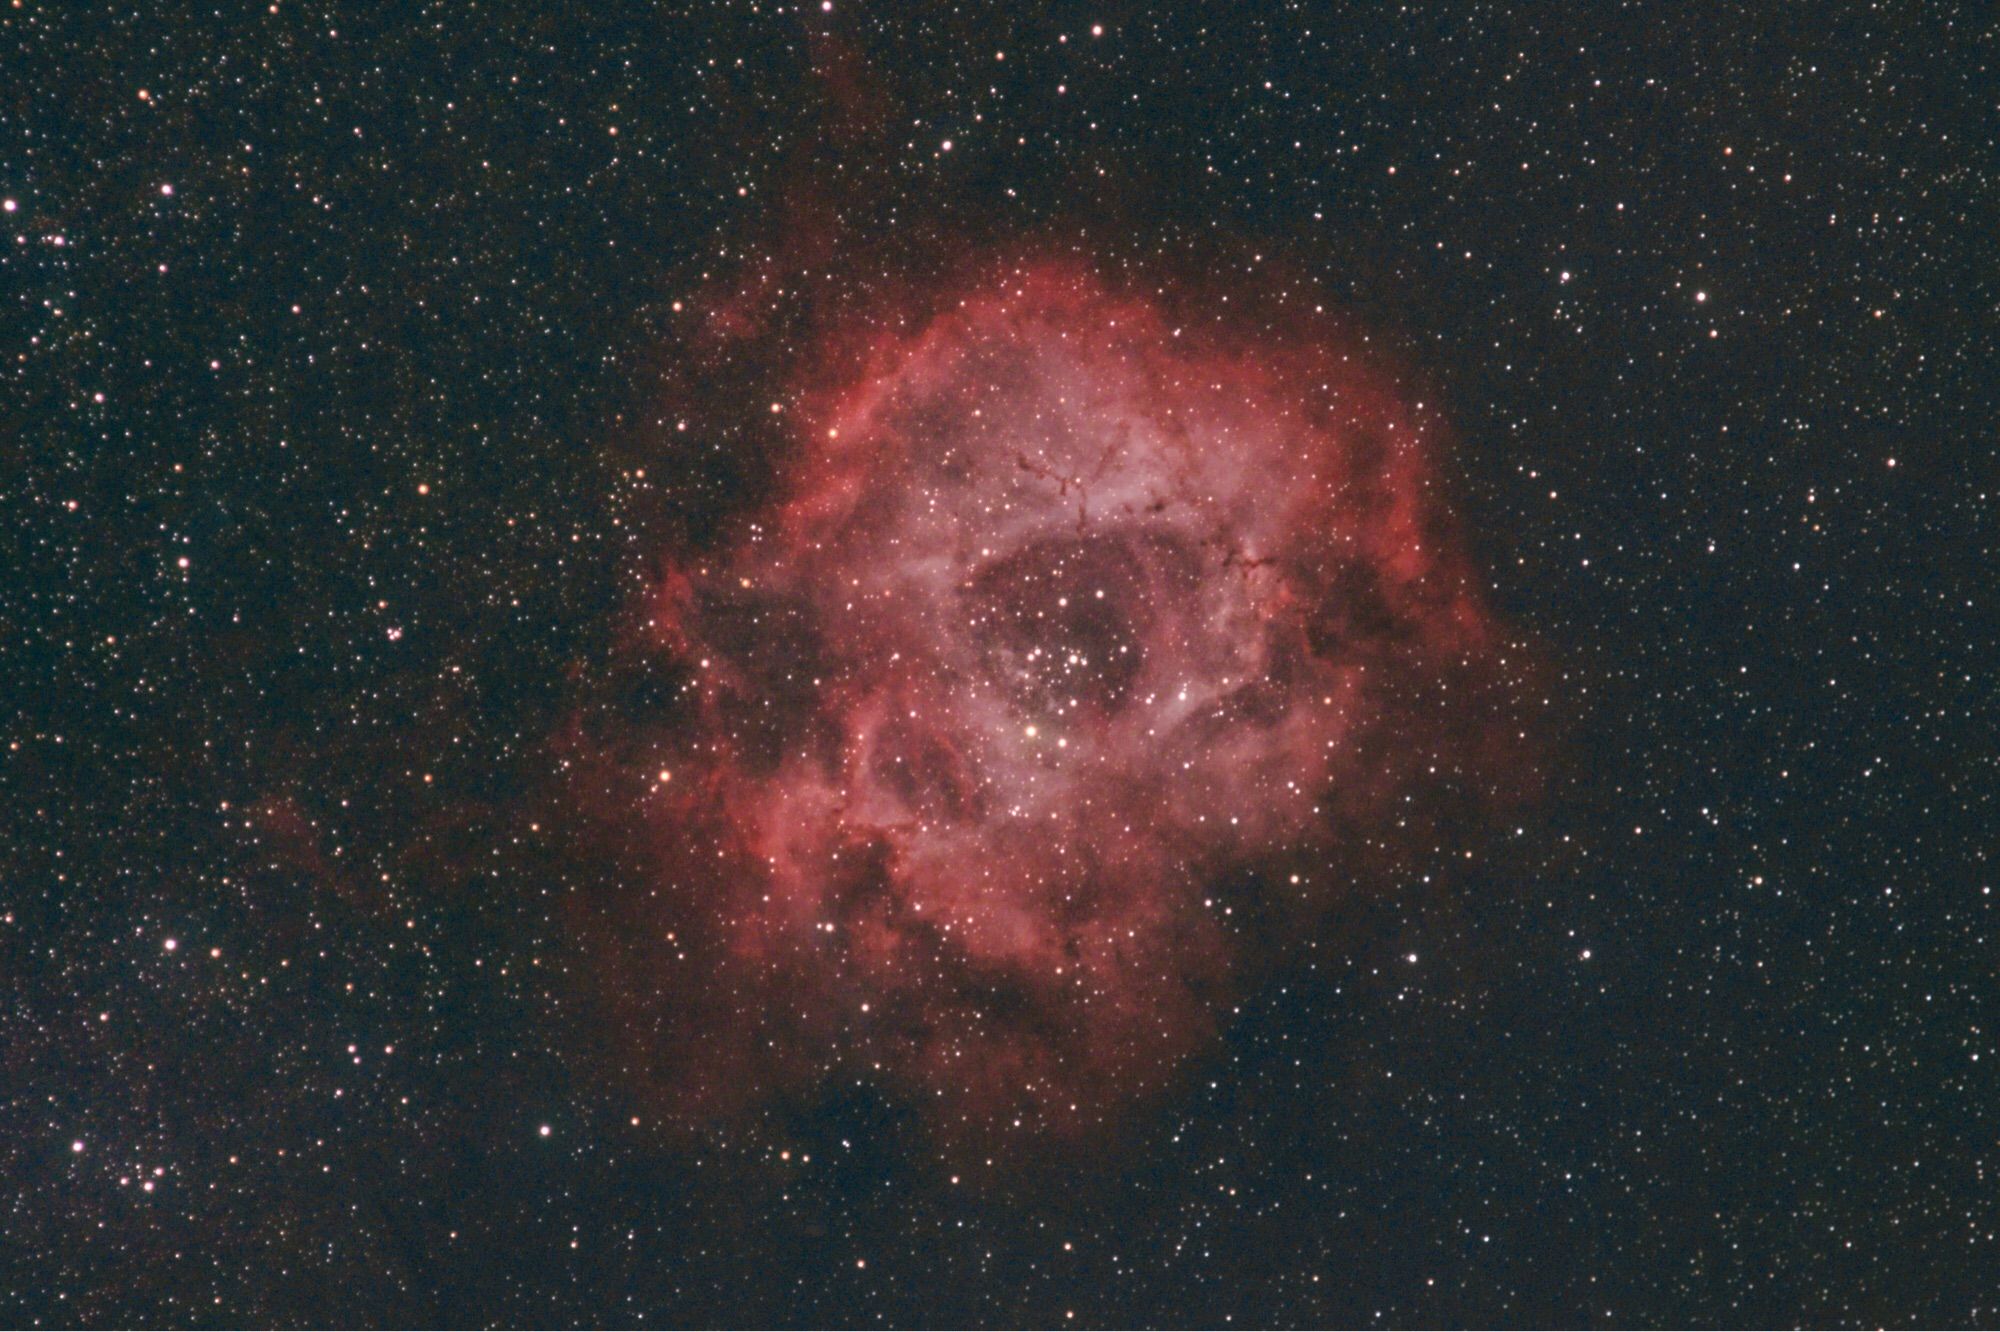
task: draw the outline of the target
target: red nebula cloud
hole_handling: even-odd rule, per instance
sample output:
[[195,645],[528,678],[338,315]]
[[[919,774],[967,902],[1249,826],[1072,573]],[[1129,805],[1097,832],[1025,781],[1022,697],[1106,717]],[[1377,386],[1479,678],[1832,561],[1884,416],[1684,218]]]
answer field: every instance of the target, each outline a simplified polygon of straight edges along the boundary
[[564,745],[583,804],[625,831],[618,881],[584,903],[623,1068],[675,1115],[700,1119],[838,1078],[867,1080],[914,1102],[940,1125],[1083,1133],[1161,1087],[1215,1034],[1218,1010],[1338,894],[1370,890],[1423,782],[1489,768],[1495,722],[1475,699],[1499,689],[1501,644],[1434,492],[1435,423],[1325,334],[1285,328],[1253,335],[1108,285],[1078,265],[1048,262],[1006,270],[924,321],[904,321],[840,370],[817,369],[783,404],[792,444],[775,493],[701,554],[670,559],[646,596],[607,690],[583,708]]

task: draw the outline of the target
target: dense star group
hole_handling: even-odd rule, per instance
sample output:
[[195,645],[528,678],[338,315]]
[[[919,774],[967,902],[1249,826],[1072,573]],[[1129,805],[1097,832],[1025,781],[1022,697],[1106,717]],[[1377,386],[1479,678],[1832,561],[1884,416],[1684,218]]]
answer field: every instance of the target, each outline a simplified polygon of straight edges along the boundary
[[[569,739],[588,800],[627,825],[641,867],[590,909],[603,928],[604,983],[626,1014],[627,1064],[656,1082],[682,1114],[710,1115],[847,1065],[931,1106],[944,1123],[1082,1131],[1167,1081],[1250,970],[1338,893],[1367,890],[1386,823],[1407,824],[1418,774],[1467,773],[1488,761],[1481,687],[1500,675],[1498,642],[1432,491],[1433,423],[1322,331],[1279,334],[1180,318],[1168,298],[1119,291],[1074,262],[1015,264],[911,332],[880,339],[854,375],[798,392],[792,456],[774,501],[742,517],[720,548],[670,559],[643,599],[609,693],[584,707]],[[1233,919],[1218,884],[1254,901],[1263,938]]]

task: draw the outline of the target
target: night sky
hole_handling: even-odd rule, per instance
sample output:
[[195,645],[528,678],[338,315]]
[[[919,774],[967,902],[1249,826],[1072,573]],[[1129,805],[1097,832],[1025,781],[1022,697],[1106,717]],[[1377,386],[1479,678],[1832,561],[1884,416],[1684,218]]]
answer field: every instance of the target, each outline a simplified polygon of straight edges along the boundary
[[0,1323],[23,1325],[1992,1325],[2000,1322],[2000,827],[1995,28],[1977,4],[753,4],[108,6],[17,0],[0,15],[0,682]]

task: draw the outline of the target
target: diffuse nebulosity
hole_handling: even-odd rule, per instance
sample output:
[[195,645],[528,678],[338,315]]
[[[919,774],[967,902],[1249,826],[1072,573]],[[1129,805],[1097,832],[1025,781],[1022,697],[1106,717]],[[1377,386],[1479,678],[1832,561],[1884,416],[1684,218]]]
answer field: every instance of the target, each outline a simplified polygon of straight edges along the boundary
[[1066,258],[1014,261],[933,294],[926,311],[821,334],[826,356],[787,389],[786,452],[772,494],[736,515],[718,540],[664,554],[621,639],[560,740],[574,798],[620,864],[574,913],[595,951],[595,996],[613,1015],[618,1066],[677,1120],[702,1120],[850,1073],[910,1100],[945,1131],[1009,1129],[1073,1139],[1164,1088],[1216,1031],[1218,1009],[1306,936],[1341,894],[1372,892],[1396,873],[1396,851],[1440,815],[1436,792],[1519,783],[1521,653],[1493,621],[1437,492],[1438,422],[1346,344],[1331,322],[1278,308],[1221,321],[1192,282],[1140,291]]

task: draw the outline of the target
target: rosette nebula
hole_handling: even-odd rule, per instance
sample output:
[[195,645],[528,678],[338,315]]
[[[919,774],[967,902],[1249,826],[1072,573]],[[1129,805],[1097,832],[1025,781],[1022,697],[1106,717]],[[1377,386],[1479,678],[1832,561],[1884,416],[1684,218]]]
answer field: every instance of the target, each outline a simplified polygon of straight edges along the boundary
[[885,321],[799,376],[780,405],[787,449],[771,492],[700,549],[665,552],[609,670],[564,743],[591,815],[623,830],[616,881],[583,896],[620,1065],[677,1117],[724,1115],[772,1095],[868,1082],[948,1126],[1081,1134],[1164,1087],[1215,1036],[1227,1006],[1321,926],[1341,895],[1379,891],[1437,839],[1437,792],[1494,786],[1509,741],[1507,653],[1436,492],[1437,422],[1313,317],[1248,324],[1050,262],[1007,270],[916,317]]

